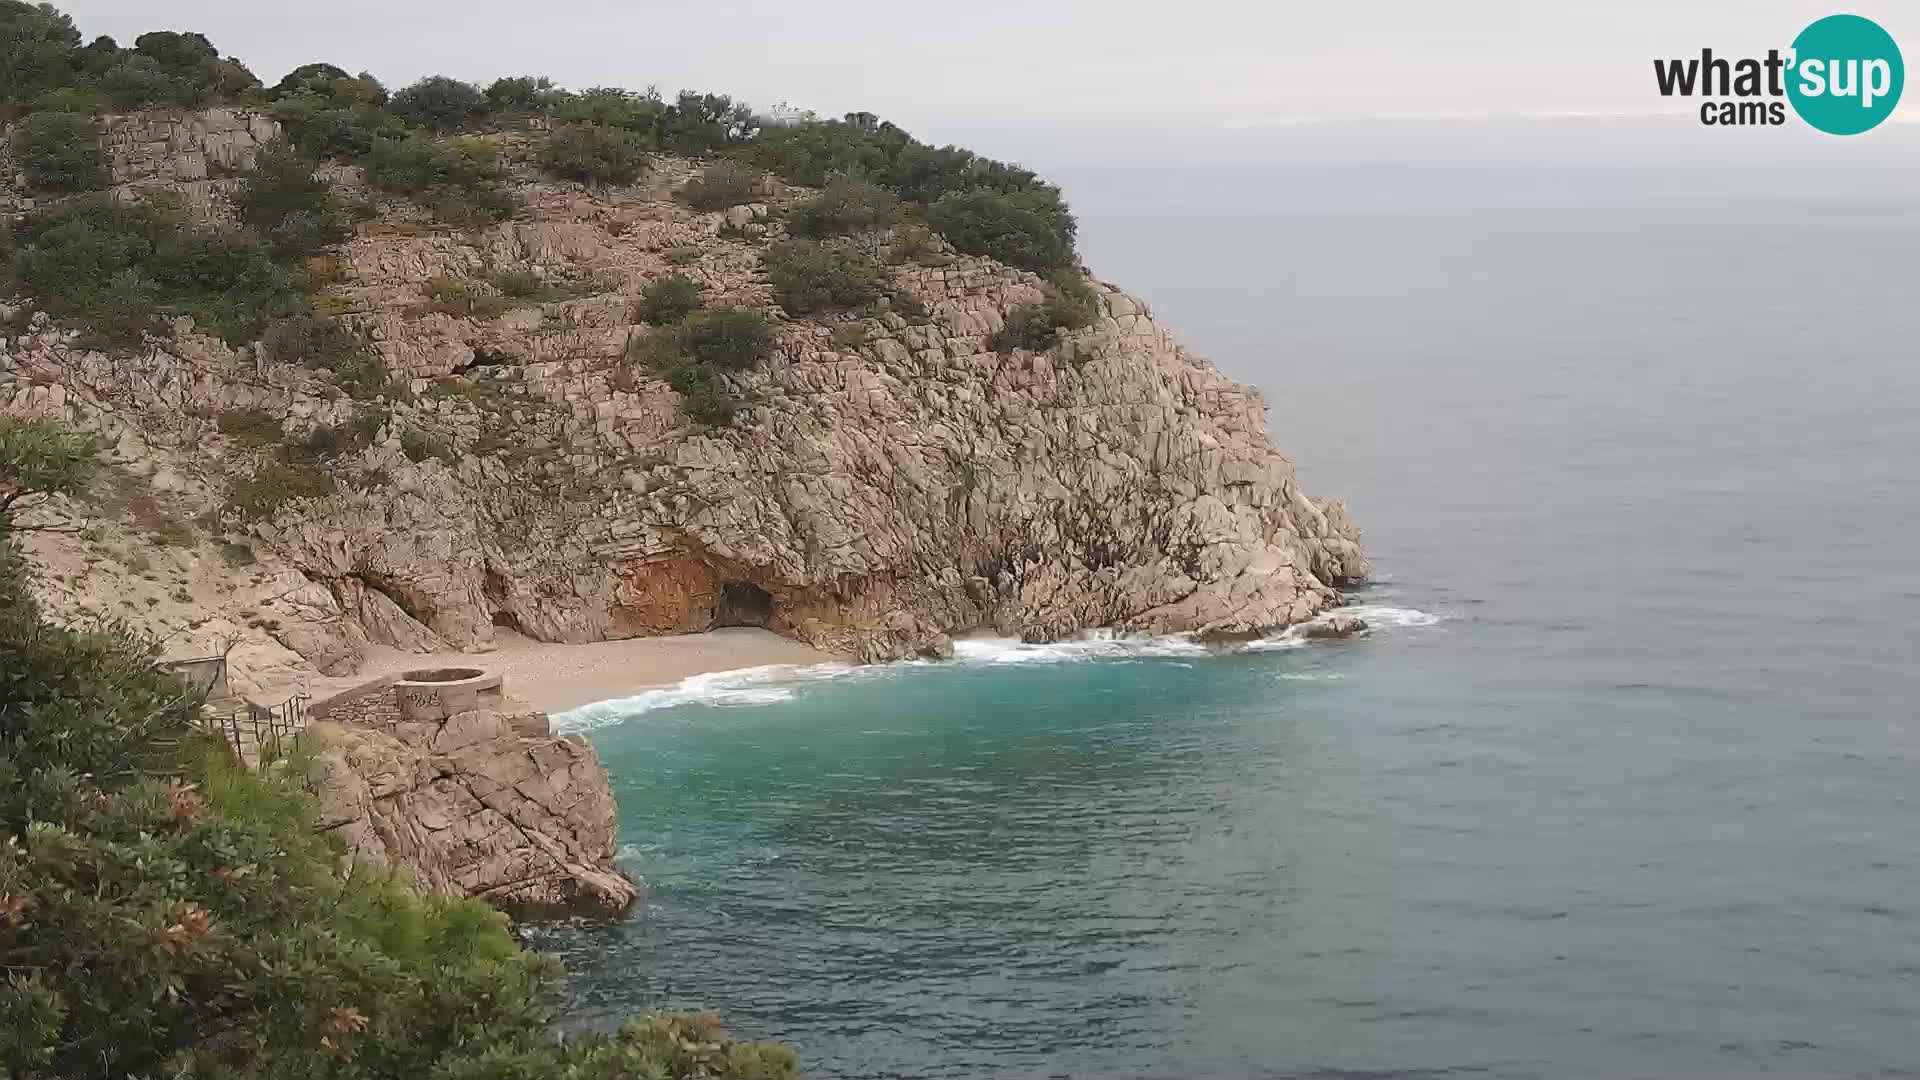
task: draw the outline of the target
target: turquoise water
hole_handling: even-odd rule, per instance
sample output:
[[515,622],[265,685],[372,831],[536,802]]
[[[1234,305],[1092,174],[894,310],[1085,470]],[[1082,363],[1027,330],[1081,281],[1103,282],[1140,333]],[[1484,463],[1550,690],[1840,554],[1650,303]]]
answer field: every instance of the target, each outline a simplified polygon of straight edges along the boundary
[[[1920,208],[1747,201],[1737,205],[1555,201],[1500,208],[1484,192],[1407,211],[1391,194],[1342,203],[1342,183],[1260,201],[1127,175],[1069,177],[1095,267],[1149,295],[1172,326],[1273,399],[1276,440],[1300,461],[1306,490],[1351,499],[1382,580],[1353,598],[1376,615],[1369,638],[1222,656],[1164,641],[1037,650],[976,643],[958,663],[709,681],[593,714],[621,805],[624,857],[655,893],[623,924],[539,931],[573,973],[569,1014],[591,1025],[641,1007],[715,1007],[743,1034],[792,1040],[817,1076],[1023,1077],[1920,1075],[1920,483],[1920,379],[1912,372],[1920,310],[1909,298]],[[1285,192],[1285,171],[1245,182]]]

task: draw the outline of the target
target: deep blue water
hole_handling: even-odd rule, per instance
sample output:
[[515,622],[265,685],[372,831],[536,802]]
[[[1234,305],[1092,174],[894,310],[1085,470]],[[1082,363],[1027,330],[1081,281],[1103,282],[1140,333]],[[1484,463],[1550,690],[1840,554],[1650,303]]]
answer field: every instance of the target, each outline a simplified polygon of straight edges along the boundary
[[1417,175],[1333,182],[1274,166],[1197,184],[1173,168],[1065,169],[1093,269],[1142,293],[1189,342],[1270,394],[1276,442],[1297,460],[1308,491],[1350,499],[1380,578],[1355,601],[1399,613],[1365,640],[1229,656],[1098,646],[1043,655],[979,646],[963,661],[777,684],[712,684],[593,732],[616,783],[630,863],[655,892],[620,926],[542,931],[573,972],[571,1014],[589,1024],[641,1007],[717,1007],[742,1034],[793,1041],[815,1075],[1021,1077],[1920,1075],[1920,379],[1915,373],[1920,202],[1823,202],[1800,190],[1727,202],[1673,195],[1673,179],[1584,193],[1530,176],[1526,199],[1483,184],[1424,199]]

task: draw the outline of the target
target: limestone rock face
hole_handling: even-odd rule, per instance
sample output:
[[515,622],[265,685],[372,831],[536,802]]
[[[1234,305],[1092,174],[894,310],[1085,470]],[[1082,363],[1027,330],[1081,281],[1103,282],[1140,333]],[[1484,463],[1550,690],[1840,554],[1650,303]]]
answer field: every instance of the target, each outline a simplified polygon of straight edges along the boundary
[[342,838],[355,864],[403,870],[421,889],[435,894],[477,897],[506,908],[603,914],[619,914],[635,901],[638,889],[612,866],[615,810],[606,775],[590,745],[577,736],[549,736],[543,715],[470,711],[440,723],[367,725],[320,722],[308,730],[316,750],[307,778],[320,806],[320,827]]
[[[211,509],[264,455],[218,436],[213,419],[231,408],[272,412],[294,441],[323,426],[372,432],[331,460],[340,494],[288,502],[269,520],[224,523],[274,565],[317,587],[297,613],[271,622],[277,641],[330,668],[348,666],[368,643],[485,650],[499,625],[550,641],[583,641],[755,624],[864,659],[942,654],[954,633],[982,629],[1042,641],[1091,627],[1236,638],[1300,622],[1339,602],[1338,587],[1366,575],[1358,532],[1342,504],[1309,499],[1268,437],[1265,400],[1177,342],[1138,297],[1093,279],[1096,319],[1049,352],[997,352],[987,343],[1015,307],[1044,299],[1046,284],[1031,273],[941,249],[896,253],[886,232],[860,239],[887,263],[898,302],[881,310],[791,319],[775,305],[762,257],[786,233],[779,211],[808,193],[767,180],[759,203],[722,213],[696,213],[670,197],[697,166],[663,159],[638,186],[596,192],[519,172],[520,212],[502,224],[461,232],[431,226],[416,207],[390,199],[340,252],[326,302],[377,351],[404,391],[376,403],[350,401],[316,373],[266,363],[179,326],[166,346],[118,359],[81,351],[44,323],[0,352],[0,409],[50,413],[137,443],[150,471]],[[775,321],[774,354],[728,379],[741,408],[733,426],[707,429],[684,418],[677,395],[654,373],[625,359],[638,293],[671,272],[696,279],[708,304],[753,307]],[[500,314],[461,318],[430,310],[422,286],[435,275],[462,280],[484,295],[504,272],[527,272],[551,288],[549,299],[503,303]],[[207,137],[156,121],[109,124],[115,144],[152,148],[177,137],[211,156]],[[249,119],[223,121],[217,141],[239,163]],[[143,166],[145,175],[190,175],[192,162]]]

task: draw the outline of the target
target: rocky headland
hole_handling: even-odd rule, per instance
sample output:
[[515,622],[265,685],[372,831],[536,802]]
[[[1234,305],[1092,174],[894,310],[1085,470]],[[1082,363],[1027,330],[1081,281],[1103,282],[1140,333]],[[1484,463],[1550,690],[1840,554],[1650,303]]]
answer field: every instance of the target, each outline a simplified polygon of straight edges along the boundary
[[[42,607],[60,620],[124,619],[173,656],[227,655],[234,689],[268,699],[305,677],[353,675],[374,651],[486,653],[502,629],[540,641],[579,643],[754,625],[862,661],[948,654],[953,634],[982,630],[1041,642],[1095,627],[1240,639],[1311,619],[1366,573],[1357,530],[1341,503],[1310,499],[1269,437],[1264,399],[1178,343],[1137,296],[1087,276],[1084,316],[1045,349],[1006,344],[1009,322],[1058,293],[1046,277],[955,248],[926,229],[879,226],[844,241],[886,271],[884,303],[796,314],[779,304],[766,261],[814,190],[759,173],[745,202],[703,212],[675,195],[713,166],[662,155],[633,183],[586,185],[538,168],[541,124],[475,136],[504,162],[516,209],[502,220],[455,225],[371,187],[360,165],[328,163],[318,175],[367,212],[344,241],[304,263],[311,305],[362,342],[386,378],[373,389],[208,332],[183,316],[136,348],[104,349],[21,294],[0,308],[0,411],[96,432],[112,471],[105,498],[40,511],[65,530],[25,534]],[[409,866],[424,887],[521,903],[623,908],[633,893],[611,868],[612,803],[590,746],[521,731],[499,713],[482,711],[428,729],[328,723],[315,779],[327,823],[360,859]],[[263,112],[216,111],[106,116],[99,129],[117,199],[163,205],[204,225],[232,223],[235,193],[281,124]],[[634,359],[650,332],[634,314],[648,288],[676,274],[695,283],[705,305],[758,312],[772,329],[763,359],[722,376],[737,411],[729,424],[693,420],[667,374]],[[37,204],[17,177],[0,212],[28,214]]]

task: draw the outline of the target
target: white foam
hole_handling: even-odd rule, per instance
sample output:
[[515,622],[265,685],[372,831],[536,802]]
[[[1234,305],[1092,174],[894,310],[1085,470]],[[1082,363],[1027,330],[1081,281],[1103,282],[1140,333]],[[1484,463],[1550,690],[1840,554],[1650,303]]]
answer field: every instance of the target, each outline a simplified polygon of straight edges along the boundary
[[795,695],[790,685],[840,677],[858,670],[849,664],[830,663],[815,665],[770,665],[693,675],[672,686],[648,690],[632,696],[593,703],[554,715],[552,719],[555,732],[563,734],[581,733],[621,722],[648,711],[684,705],[747,706],[771,704],[791,700]]
[[[585,705],[553,716],[554,731],[565,734],[582,733],[623,722],[646,712],[686,705],[757,706],[791,701],[804,684],[853,676],[875,677],[925,666],[951,664],[976,666],[1054,664],[1079,662],[1152,659],[1192,660],[1219,652],[1274,652],[1306,647],[1311,643],[1296,625],[1275,636],[1233,645],[1210,647],[1190,635],[1144,636],[1109,630],[1089,630],[1071,639],[1046,643],[1026,643],[1016,639],[971,637],[954,640],[952,661],[919,660],[867,666],[832,663],[812,665],[769,665],[692,676],[673,686],[657,688],[627,697]],[[1409,608],[1365,603],[1324,612],[1312,622],[1323,622],[1337,615],[1359,617],[1372,629],[1433,626],[1445,617]]]
[[1434,625],[1444,620],[1445,616],[1426,612],[1415,609],[1373,604],[1362,604],[1334,609],[1321,615],[1320,620],[1337,615],[1356,617],[1367,623],[1370,628],[1389,627],[1422,627]]
[[1127,635],[1111,631],[1090,631],[1072,639],[1046,643],[1027,643],[1012,639],[990,638],[969,638],[954,641],[954,662],[971,664],[1048,664],[1097,660],[1169,658],[1185,658],[1207,655],[1208,649],[1187,635],[1153,637]]
[[1434,625],[1444,620],[1445,616],[1414,609],[1380,604],[1360,604],[1330,609],[1304,623],[1289,627],[1276,635],[1249,642],[1241,650],[1247,652],[1273,652],[1305,647],[1313,642],[1306,634],[1307,627],[1325,624],[1337,617],[1357,618],[1366,624],[1368,633],[1383,629],[1425,627]]

